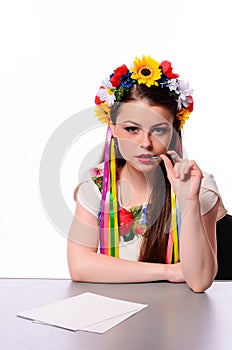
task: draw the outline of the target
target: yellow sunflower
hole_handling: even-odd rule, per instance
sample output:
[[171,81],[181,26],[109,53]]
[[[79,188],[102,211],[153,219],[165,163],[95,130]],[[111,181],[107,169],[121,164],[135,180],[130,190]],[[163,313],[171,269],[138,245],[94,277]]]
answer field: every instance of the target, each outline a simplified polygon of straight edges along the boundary
[[110,108],[107,103],[108,102],[104,102],[99,105],[97,105],[95,109],[95,113],[98,118],[98,120],[104,124],[108,124],[109,126],[110,116]]
[[160,63],[155,60],[149,56],[145,56],[143,55],[141,61],[140,59],[136,57],[134,61],[134,66],[130,69],[133,73],[131,76],[132,79],[134,79],[138,80],[138,83],[147,85],[149,88],[152,84],[158,86],[157,79],[158,81],[161,77],[162,73],[160,68],[159,67]]
[[183,109],[178,112],[176,116],[178,120],[180,120],[181,123],[180,124],[179,129],[183,129],[182,128],[185,123],[189,118],[190,114],[189,110],[183,108]]

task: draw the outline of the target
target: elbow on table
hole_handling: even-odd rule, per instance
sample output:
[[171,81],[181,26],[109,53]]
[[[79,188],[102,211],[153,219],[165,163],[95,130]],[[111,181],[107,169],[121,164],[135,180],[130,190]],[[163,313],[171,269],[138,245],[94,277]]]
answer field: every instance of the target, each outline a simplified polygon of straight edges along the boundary
[[75,271],[70,271],[70,276],[72,281],[75,282],[83,282],[83,281],[79,273]]
[[88,276],[86,269],[85,264],[81,263],[81,262],[74,265],[76,266],[69,265],[69,270],[70,276],[73,282],[91,282],[90,278]]
[[203,283],[205,284],[199,283],[195,283],[193,284],[189,283],[188,285],[191,290],[196,293],[204,293],[212,284],[212,282],[208,283]]
[[218,265],[216,261],[215,262],[214,266],[210,272],[202,272],[202,276],[198,276],[198,278],[191,281],[186,281],[190,289],[196,293],[203,293],[208,289],[209,289],[214,281],[215,278],[218,270]]
[[199,280],[192,282],[187,282],[188,285],[191,290],[196,293],[203,293],[208,289],[210,288],[214,280],[215,275],[214,277],[204,280],[197,279]]
[[93,253],[88,251],[89,250],[85,247],[72,242],[73,241],[69,241],[68,247],[67,250],[67,260],[69,272],[71,279],[75,282],[91,282],[88,280],[91,276],[91,272],[92,274],[94,260],[92,259]]

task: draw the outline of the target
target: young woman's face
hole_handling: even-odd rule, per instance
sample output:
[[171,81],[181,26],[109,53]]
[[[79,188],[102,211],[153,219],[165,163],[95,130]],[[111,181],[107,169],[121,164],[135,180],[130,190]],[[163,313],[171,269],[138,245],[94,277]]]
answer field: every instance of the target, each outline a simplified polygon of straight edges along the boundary
[[145,102],[141,101],[133,101],[135,102],[124,103],[120,108],[116,123],[111,125],[113,136],[117,138],[120,152],[123,158],[138,170],[147,171],[151,171],[158,163],[152,159],[152,156],[158,156],[167,152],[172,137],[173,129],[173,123],[174,117],[170,111],[166,108],[161,106],[151,106]]

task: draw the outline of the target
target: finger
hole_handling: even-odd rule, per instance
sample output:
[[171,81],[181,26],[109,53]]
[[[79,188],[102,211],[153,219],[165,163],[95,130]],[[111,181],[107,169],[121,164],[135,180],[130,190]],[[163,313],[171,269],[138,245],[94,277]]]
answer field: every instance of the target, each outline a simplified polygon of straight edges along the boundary
[[174,170],[179,173],[178,174],[180,178],[180,180],[184,181],[189,179],[192,176],[198,176],[202,178],[202,174],[201,170],[194,160],[190,160],[192,161],[184,160],[183,161],[177,164],[177,166],[176,166],[178,170]]
[[191,174],[192,166],[191,167],[191,162],[187,161],[185,162],[184,163],[182,169],[181,180],[185,180],[189,178]]
[[162,154],[161,153],[160,157],[164,162],[166,170],[167,170],[168,175],[173,175],[173,165],[171,161],[166,155]]
[[197,164],[194,160],[192,160],[190,161],[191,167],[193,170],[196,170],[201,172],[201,170]]
[[191,160],[190,162],[191,166],[191,170],[193,175],[198,175],[202,178],[204,177],[202,171],[198,165],[195,161]]
[[174,168],[174,172],[176,177],[180,178],[180,180],[187,180],[185,179],[189,178],[191,171],[191,166],[189,161],[187,160],[183,160],[175,164]]
[[174,162],[177,162],[182,160],[182,159],[177,152],[173,150],[171,150],[167,151],[167,154],[170,155]]

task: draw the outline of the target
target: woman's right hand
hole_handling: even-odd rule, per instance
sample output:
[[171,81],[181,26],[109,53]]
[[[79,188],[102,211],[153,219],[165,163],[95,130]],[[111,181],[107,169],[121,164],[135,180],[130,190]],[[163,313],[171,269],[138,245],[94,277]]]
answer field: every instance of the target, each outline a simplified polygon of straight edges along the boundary
[[167,264],[166,266],[167,278],[166,278],[169,282],[178,283],[185,282],[185,281],[181,265],[181,263],[177,263],[175,264]]
[[[198,199],[201,183],[203,175],[201,170],[195,161],[191,160],[183,159],[178,156],[175,158],[175,162],[174,167],[170,159],[165,155],[159,155],[163,159],[167,172],[168,178],[175,193],[177,198],[179,201],[184,200]],[[169,151],[169,155],[175,153],[174,151]]]

